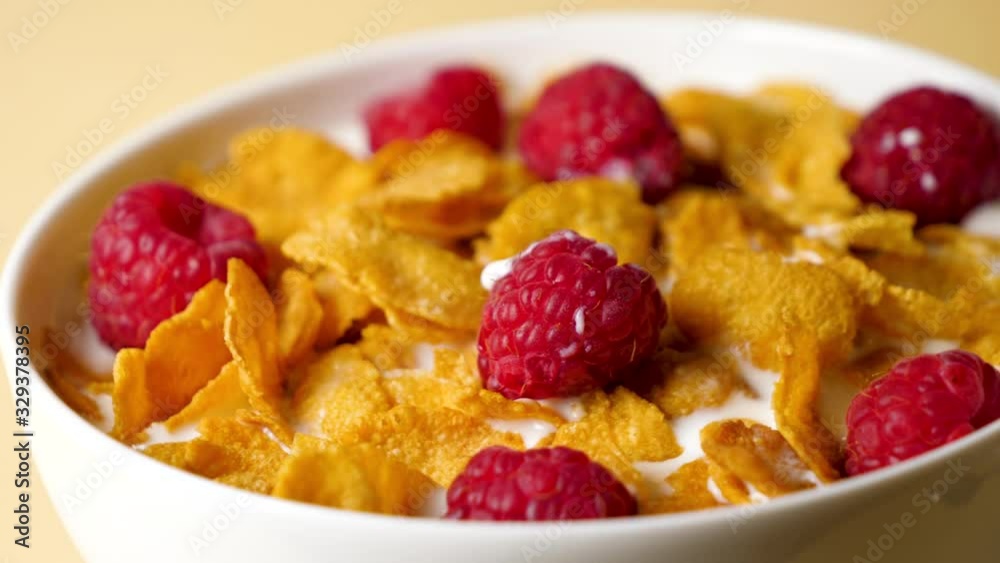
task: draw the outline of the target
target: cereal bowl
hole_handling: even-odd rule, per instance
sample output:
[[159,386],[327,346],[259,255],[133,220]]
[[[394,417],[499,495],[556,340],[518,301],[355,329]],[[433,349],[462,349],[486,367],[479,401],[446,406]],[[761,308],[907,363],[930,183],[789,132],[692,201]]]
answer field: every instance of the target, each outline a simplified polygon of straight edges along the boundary
[[[41,473],[62,519],[87,561],[265,561],[269,560],[385,562],[497,561],[834,561],[994,560],[990,511],[1000,497],[1000,424],[995,423],[970,436],[893,467],[766,503],[664,515],[600,521],[497,524],[383,516],[317,507],[242,491],[184,473],[138,453],[107,436],[71,410],[36,373],[32,372],[34,440]],[[29,325],[33,334],[50,325],[65,338],[78,337],[82,315],[74,294],[90,231],[104,206],[123,185],[169,172],[178,161],[218,162],[227,139],[250,125],[301,125],[324,132],[351,149],[364,150],[358,115],[365,101],[397,86],[412,83],[432,68],[458,60],[474,60],[501,73],[513,99],[523,97],[549,73],[579,62],[603,58],[633,69],[657,92],[695,84],[739,92],[769,81],[789,79],[815,84],[831,92],[841,104],[863,111],[894,90],[918,83],[932,83],[968,93],[993,110],[999,110],[1000,84],[991,78],[924,52],[867,38],[801,25],[709,14],[626,13],[622,14],[575,14],[564,19],[541,18],[475,25],[384,41],[355,55],[346,51],[305,61],[216,94],[148,127],[99,156],[73,176],[33,219],[15,246],[4,273],[1,307],[5,361],[14,364],[14,326]],[[1000,219],[984,215],[981,222],[994,230]]]

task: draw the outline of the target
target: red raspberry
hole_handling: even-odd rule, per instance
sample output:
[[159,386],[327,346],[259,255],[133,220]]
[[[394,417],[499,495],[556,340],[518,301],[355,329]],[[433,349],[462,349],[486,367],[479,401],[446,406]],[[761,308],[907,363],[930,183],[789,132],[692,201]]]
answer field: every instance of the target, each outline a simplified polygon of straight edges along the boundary
[[511,272],[496,282],[485,306],[478,339],[478,367],[485,386],[510,398],[541,398],[576,395],[622,379],[655,351],[660,331],[666,321],[666,307],[655,282],[649,273],[632,264],[619,266],[613,249],[570,231],[560,231],[539,242],[514,260]]
[[464,520],[529,521],[605,518],[635,515],[637,511],[637,502],[623,484],[602,466],[592,461],[582,452],[564,447],[536,449],[523,452],[500,446],[494,446],[481,451],[472,458],[465,469],[451,485],[447,493],[448,510],[445,517]]
[[242,215],[207,203],[182,187],[166,182],[151,182],[136,185],[117,196],[101,217],[92,235],[88,292],[93,324],[103,340],[114,348],[143,346],[151,330],[160,322],[185,307],[195,292],[213,278],[225,280],[227,259],[234,257],[242,259],[263,278],[266,274],[266,256],[256,241],[253,227]]
[[498,93],[497,82],[493,76],[477,68],[460,66],[442,69],[434,74],[426,85],[417,91],[400,93],[378,100],[365,109],[364,118],[368,131],[371,151],[375,151],[392,140],[401,139],[420,139],[438,129],[446,129],[460,132],[477,138],[495,149],[501,149],[505,132],[504,115]]
[[846,467],[848,474],[855,475],[888,466],[918,455],[959,438],[1000,418],[1000,372],[971,352],[954,350],[936,354],[927,354],[900,361],[884,376],[875,381],[853,399],[847,413],[847,458]]
[[562,77],[548,86],[521,125],[519,143],[520,152],[527,166],[547,181],[590,175],[632,179],[642,186],[642,199],[649,204],[658,202],[671,192],[678,183],[683,162],[682,145],[674,128],[656,99],[634,76],[624,70],[608,64],[592,64]]
[[1000,131],[995,120],[966,97],[929,87],[921,87],[902,92],[883,102],[863,120],[851,139],[853,153],[842,169],[842,176],[861,199],[888,207],[908,210],[916,214],[920,224],[958,222],[970,210],[982,203],[1000,197]]

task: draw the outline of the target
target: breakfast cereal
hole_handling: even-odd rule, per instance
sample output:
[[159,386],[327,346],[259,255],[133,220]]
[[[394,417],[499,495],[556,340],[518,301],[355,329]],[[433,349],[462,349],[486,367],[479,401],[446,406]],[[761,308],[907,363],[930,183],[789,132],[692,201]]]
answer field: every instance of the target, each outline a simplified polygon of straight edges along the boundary
[[[1000,242],[950,225],[975,205],[1000,196],[986,164],[961,172],[970,192],[952,198],[947,156],[920,169],[925,176],[896,178],[905,191],[886,200],[882,176],[900,172],[880,158],[914,159],[914,134],[887,139],[883,153],[871,154],[872,140],[899,114],[877,109],[863,117],[839,106],[829,94],[807,85],[769,84],[743,96],[689,88],[658,99],[627,71],[598,62],[551,82],[519,123],[517,155],[497,150],[507,127],[490,77],[485,115],[442,129],[440,111],[491,75],[469,67],[442,71],[424,89],[380,101],[365,113],[373,154],[353,156],[320,134],[298,128],[252,129],[232,139],[226,160],[208,169],[182,163],[176,181],[143,184],[141,196],[118,202],[94,234],[89,297],[143,304],[150,277],[158,275],[156,320],[141,307],[95,307],[95,327],[117,355],[105,374],[87,371],[69,351],[45,365],[45,378],[69,406],[131,448],[171,466],[247,491],[334,508],[405,516],[526,520],[659,514],[755,503],[816,488],[906,459],[886,450],[888,430],[870,421],[880,419],[868,393],[895,393],[907,406],[909,385],[944,385],[941,369],[961,370],[968,393],[899,416],[914,428],[950,424],[948,436],[959,437],[1000,419],[1000,331],[994,325],[1000,299]],[[957,112],[965,102],[917,89]],[[834,403],[833,387],[845,391],[851,405]],[[887,101],[917,112],[907,95]],[[427,508],[447,489],[447,508]]]

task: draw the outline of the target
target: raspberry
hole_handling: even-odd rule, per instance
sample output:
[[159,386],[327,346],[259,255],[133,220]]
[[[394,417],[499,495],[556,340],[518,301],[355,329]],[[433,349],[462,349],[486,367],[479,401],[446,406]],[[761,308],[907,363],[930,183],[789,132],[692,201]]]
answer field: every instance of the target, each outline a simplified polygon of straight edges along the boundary
[[927,354],[900,361],[884,376],[875,381],[853,399],[847,413],[847,473],[855,475],[888,466],[918,455],[959,438],[1000,418],[1000,372],[971,352],[954,350],[936,354]]
[[559,520],[604,518],[635,515],[637,511],[637,502],[623,484],[602,466],[592,461],[582,452],[564,447],[536,449],[522,452],[499,446],[494,446],[481,451],[472,458],[465,469],[451,485],[447,493],[448,510],[445,517],[465,520],[522,521]]
[[485,305],[478,340],[478,367],[485,386],[510,398],[541,398],[576,395],[621,380],[656,350],[660,331],[666,321],[666,306],[650,273],[632,264],[618,266],[614,250],[569,231],[560,231],[535,244],[515,259],[510,273],[496,282]]
[[489,74],[477,68],[459,66],[442,69],[435,73],[427,84],[415,92],[403,92],[378,100],[365,109],[364,118],[368,130],[370,149],[375,151],[392,140],[401,139],[418,140],[438,129],[454,130],[477,138],[495,149],[501,149],[505,132],[504,115],[499,98],[496,80]]
[[227,259],[234,257],[242,259],[263,278],[266,274],[266,256],[256,241],[253,227],[242,215],[207,203],[180,186],[165,182],[151,182],[136,185],[117,196],[101,217],[92,235],[88,292],[93,324],[103,340],[114,348],[143,346],[151,330],[160,322],[185,307],[195,292],[213,278],[225,280]]
[[642,187],[642,200],[651,204],[663,200],[679,182],[683,160],[682,145],[674,128],[656,99],[636,78],[624,70],[608,64],[593,64],[566,75],[548,86],[521,125],[519,147],[523,160],[537,174],[548,181],[588,175],[601,175],[617,179],[632,179]]
[[861,199],[888,207],[908,210],[917,215],[920,224],[960,221],[967,212],[982,203],[1000,197],[1000,131],[995,120],[966,97],[929,87],[921,87],[902,92],[885,101],[866,116],[850,140],[854,151],[842,170],[842,176]]

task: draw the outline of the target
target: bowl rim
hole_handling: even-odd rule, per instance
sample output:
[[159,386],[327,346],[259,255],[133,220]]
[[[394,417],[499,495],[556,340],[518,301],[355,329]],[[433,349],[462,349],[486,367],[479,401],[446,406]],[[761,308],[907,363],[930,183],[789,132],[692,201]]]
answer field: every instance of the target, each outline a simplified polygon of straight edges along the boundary
[[[543,13],[421,29],[374,41],[355,57],[345,60],[336,48],[268,69],[204,94],[133,130],[108,148],[97,153],[60,184],[27,221],[13,244],[0,279],[0,351],[8,366],[14,358],[13,342],[18,291],[27,263],[47,225],[93,185],[93,180],[128,156],[144,151],[163,138],[226,108],[274,92],[315,75],[342,72],[402,55],[454,43],[463,43],[485,32],[536,33],[549,26]],[[890,485],[914,476],[989,442],[1000,444],[1000,420],[968,436],[903,463],[821,487],[769,500],[754,507],[754,518],[773,517],[850,496],[891,489]],[[252,497],[266,512],[278,516],[320,519],[331,525],[344,522],[359,524],[406,526],[420,532],[465,530],[483,534],[535,533],[555,522],[484,522],[376,514],[319,506],[236,489]],[[738,25],[785,39],[806,34],[811,43],[835,42],[838,49],[873,51],[877,49],[950,67],[991,85],[995,95],[1000,96],[1000,82],[986,73],[927,50],[854,31],[790,20],[739,14]],[[178,479],[176,487],[232,488],[154,460],[116,440],[83,418],[58,398],[31,363],[32,390],[43,395],[50,409],[46,415],[107,448],[165,478]],[[603,535],[728,524],[746,506],[728,505],[704,510],[621,518],[556,522],[573,533]],[[559,25],[569,27],[650,25],[656,21],[679,20],[694,24],[716,17],[722,12],[647,10],[590,10],[575,14]],[[8,372],[9,383],[14,386],[14,376]]]

